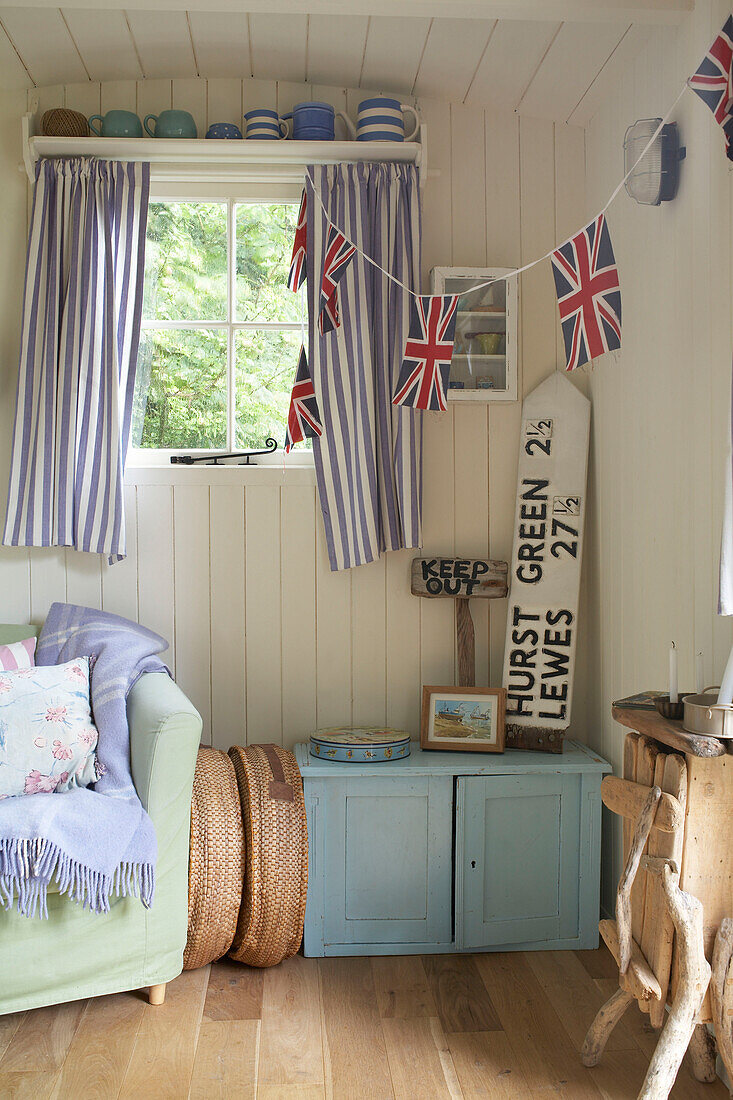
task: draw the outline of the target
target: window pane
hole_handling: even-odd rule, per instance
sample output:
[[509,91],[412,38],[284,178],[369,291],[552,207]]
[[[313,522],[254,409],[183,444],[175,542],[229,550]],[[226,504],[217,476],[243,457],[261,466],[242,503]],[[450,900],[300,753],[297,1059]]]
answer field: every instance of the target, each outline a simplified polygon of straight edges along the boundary
[[227,209],[225,203],[174,202],[170,203],[150,203],[148,215],[143,315],[147,320],[226,320],[227,281],[226,274],[227,246]]
[[253,448],[262,446],[267,436],[273,436],[281,447],[284,441],[290,395],[297,368],[300,345],[300,334],[296,332],[241,330],[236,333],[236,434],[236,447]]
[[236,296],[237,321],[299,322],[301,318],[301,296],[290,291],[286,286],[299,207],[299,204],[239,204],[236,208],[236,245],[237,249]]
[[226,446],[226,333],[222,330],[149,330],[142,333],[135,390],[131,444],[138,447],[161,448],[222,448]]

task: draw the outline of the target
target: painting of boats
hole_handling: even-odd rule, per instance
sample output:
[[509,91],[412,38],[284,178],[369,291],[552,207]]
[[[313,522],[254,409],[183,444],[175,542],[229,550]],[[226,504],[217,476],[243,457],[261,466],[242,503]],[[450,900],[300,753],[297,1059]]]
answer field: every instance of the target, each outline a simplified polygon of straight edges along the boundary
[[421,748],[448,751],[487,752],[502,752],[504,748],[504,716],[506,705],[506,691],[502,688],[467,686],[425,686],[423,688],[423,698],[421,724]]
[[451,702],[444,700],[437,700],[435,704],[435,715],[433,727],[433,737],[458,738],[462,740],[485,740],[491,737],[494,720],[494,699],[479,705],[472,701]]

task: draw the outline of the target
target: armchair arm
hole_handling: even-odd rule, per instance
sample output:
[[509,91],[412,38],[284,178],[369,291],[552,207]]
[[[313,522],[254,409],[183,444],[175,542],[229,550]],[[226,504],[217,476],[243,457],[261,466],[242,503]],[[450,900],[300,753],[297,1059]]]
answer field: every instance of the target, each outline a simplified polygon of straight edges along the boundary
[[[160,842],[171,811],[177,816],[173,807],[181,806],[188,818],[193,777],[202,727],[201,717],[174,681],[166,673],[148,673],[141,676],[128,695],[127,706],[130,735],[131,770],[136,789],[143,805],[153,819]],[[175,830],[176,822],[169,825]]]
[[165,673],[148,673],[141,676],[128,694],[127,707],[130,736],[131,770],[137,792],[154,825],[157,841],[155,901],[151,909],[145,911],[145,984],[160,985],[180,973],[187,932],[188,863],[192,785],[202,726],[201,717],[173,680]]

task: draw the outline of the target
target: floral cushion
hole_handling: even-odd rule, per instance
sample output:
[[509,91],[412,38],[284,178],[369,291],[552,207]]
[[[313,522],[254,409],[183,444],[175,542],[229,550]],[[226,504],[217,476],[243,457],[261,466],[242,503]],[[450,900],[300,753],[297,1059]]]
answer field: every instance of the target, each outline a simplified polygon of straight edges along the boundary
[[37,639],[32,637],[15,643],[0,645],[0,671],[11,671],[34,667],[34,657]]
[[0,672],[0,799],[16,795],[61,792],[77,786],[84,787],[97,781],[98,771],[95,749],[99,738],[90,710],[90,663],[88,657],[81,657],[64,664],[32,667]]

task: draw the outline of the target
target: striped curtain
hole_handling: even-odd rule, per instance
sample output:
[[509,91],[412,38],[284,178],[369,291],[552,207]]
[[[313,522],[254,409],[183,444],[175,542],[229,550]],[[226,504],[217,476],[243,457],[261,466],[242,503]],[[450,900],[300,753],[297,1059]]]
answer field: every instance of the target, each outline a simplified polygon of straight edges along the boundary
[[66,546],[107,555],[111,563],[124,558],[123,469],[129,433],[140,328],[150,165],[83,159],[38,161],[26,264],[18,388],[6,520],[2,543],[13,546]]
[[[356,253],[338,286],[341,327],[321,337],[318,331],[319,296],[328,223],[323,206],[335,226],[384,269],[418,293],[420,289],[420,208],[418,175],[415,166],[368,163],[310,167],[306,173],[308,253],[309,362],[323,422],[323,435],[313,441],[319,494],[332,571],[372,562],[384,551],[421,545],[422,413],[392,406],[391,395],[399,372],[409,320],[410,295]],[[323,205],[313,196],[314,185]]]

